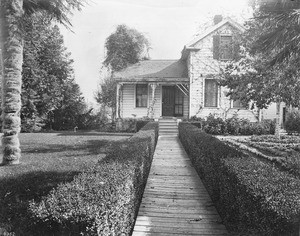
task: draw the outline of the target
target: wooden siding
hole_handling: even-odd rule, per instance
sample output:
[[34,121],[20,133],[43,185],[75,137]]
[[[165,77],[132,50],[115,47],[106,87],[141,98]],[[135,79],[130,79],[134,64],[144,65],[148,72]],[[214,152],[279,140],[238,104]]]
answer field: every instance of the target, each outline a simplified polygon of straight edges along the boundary
[[[148,108],[152,101],[152,91],[150,86],[148,86],[148,106],[147,108],[135,107],[135,84],[124,84],[122,87],[120,106],[120,112],[121,118],[141,118],[147,116]],[[161,117],[162,113],[162,85],[160,85],[156,87],[155,94],[154,117],[154,118],[158,118]],[[188,118],[189,110],[189,97],[185,96],[184,97],[184,117]]]
[[[148,108],[152,101],[152,92],[150,86],[148,86],[148,107],[146,108],[136,107],[135,104],[135,85],[133,84],[124,84],[122,88],[121,101],[121,118],[141,118],[147,116]],[[154,107],[154,118],[159,118],[161,115],[161,95],[160,97],[161,86],[157,86],[156,90],[155,91],[155,99],[156,101]]]
[[239,110],[231,108],[231,103],[230,99],[226,96],[228,89],[224,87],[219,87],[218,98],[218,103],[216,108],[212,108],[206,107],[204,103],[205,79],[209,79],[216,78],[216,76],[219,72],[219,68],[224,62],[217,60],[213,59],[213,35],[224,35],[228,36],[233,35],[237,30],[229,24],[222,25],[222,27],[208,35],[196,43],[193,47],[201,49],[198,51],[191,51],[187,61],[188,65],[188,69],[190,80],[190,116],[195,116],[204,118],[211,114],[215,114],[220,117],[225,118],[231,117],[236,112],[238,113],[239,117],[248,119],[253,122],[257,120],[254,113],[252,111],[243,109]]
[[[263,120],[269,119],[272,120],[276,119],[276,103],[271,103],[267,109],[262,109],[261,111],[261,115]],[[283,124],[283,108],[286,107],[284,103],[281,103],[280,106],[280,124]]]

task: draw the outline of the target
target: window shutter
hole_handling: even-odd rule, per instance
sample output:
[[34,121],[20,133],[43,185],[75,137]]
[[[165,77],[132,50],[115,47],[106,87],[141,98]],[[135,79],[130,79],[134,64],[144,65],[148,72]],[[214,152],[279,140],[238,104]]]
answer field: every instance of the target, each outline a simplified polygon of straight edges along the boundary
[[233,43],[233,54],[232,58],[235,60],[239,60],[240,59],[240,55],[239,51],[240,49],[240,45],[234,42]]
[[220,56],[220,36],[218,35],[214,35],[213,38],[213,59],[219,60]]

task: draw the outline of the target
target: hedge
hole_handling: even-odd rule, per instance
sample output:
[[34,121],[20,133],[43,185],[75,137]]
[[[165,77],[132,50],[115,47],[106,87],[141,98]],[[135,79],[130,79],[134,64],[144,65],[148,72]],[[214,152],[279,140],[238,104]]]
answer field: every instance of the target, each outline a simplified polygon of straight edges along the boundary
[[187,123],[179,123],[179,136],[182,143],[199,175],[202,179],[224,222],[230,231],[242,235],[299,235],[300,211],[300,180],[294,176],[282,171],[267,163],[261,161],[252,156],[249,156],[225,144],[216,138]]
[[55,189],[40,202],[36,202],[32,201],[29,208],[29,212],[32,220],[30,228],[31,230],[30,235],[130,235],[133,227],[148,175],[158,135],[158,123],[150,122],[128,140],[115,143],[110,147],[107,156],[103,159],[93,168],[76,176],[72,182],[68,183],[62,184]]

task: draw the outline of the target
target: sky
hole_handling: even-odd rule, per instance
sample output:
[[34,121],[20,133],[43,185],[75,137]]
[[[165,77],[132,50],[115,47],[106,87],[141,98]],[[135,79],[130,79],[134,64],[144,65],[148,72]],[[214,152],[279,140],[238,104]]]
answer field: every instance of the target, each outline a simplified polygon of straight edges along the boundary
[[184,45],[188,44],[199,31],[203,25],[212,20],[213,16],[220,13],[224,16],[229,16],[241,23],[251,15],[251,11],[247,6],[247,0],[139,0],[88,0],[88,5],[84,6],[81,12],[75,12],[71,19],[72,26],[72,31],[62,28],[61,31],[64,36],[65,45],[71,53],[71,57],[74,61],[75,79],[88,103],[95,103],[94,94],[101,79],[100,72],[104,58],[105,46],[105,41],[108,36],[115,31],[116,27],[121,24],[126,24],[129,28],[134,28],[143,33],[151,42],[150,59],[179,59]]

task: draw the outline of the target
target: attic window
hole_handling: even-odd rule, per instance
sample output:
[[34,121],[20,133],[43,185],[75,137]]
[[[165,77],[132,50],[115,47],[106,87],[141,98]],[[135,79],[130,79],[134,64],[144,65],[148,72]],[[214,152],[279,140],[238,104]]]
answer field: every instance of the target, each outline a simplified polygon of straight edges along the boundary
[[213,58],[217,60],[232,60],[233,58],[233,47],[232,36],[224,35],[214,35],[213,38]]

